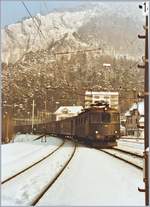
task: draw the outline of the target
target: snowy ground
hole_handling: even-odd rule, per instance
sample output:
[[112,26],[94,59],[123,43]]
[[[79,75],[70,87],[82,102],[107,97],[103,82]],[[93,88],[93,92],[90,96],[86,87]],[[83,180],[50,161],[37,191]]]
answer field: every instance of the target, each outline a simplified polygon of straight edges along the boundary
[[125,150],[133,152],[133,153],[143,155],[144,148],[144,144],[143,141],[139,141],[133,140],[135,141],[124,139],[119,139],[121,140],[117,140],[117,147]]
[[39,136],[41,135],[26,134],[17,134],[14,139],[14,142],[31,142],[32,141]]
[[143,140],[145,139],[143,137],[139,137],[130,135],[123,135],[125,136],[121,136],[121,138],[125,139],[136,140],[134,139],[138,140],[137,139],[142,141]]
[[[44,206],[57,205],[97,205],[101,206],[106,205],[116,206],[129,205],[144,205],[144,193],[138,192],[137,187],[143,187],[143,172],[118,159],[97,150],[80,146],[78,147],[74,157],[67,168],[39,202],[38,205]],[[72,152],[73,148],[73,144],[67,141],[63,148],[55,153],[45,161],[32,168],[25,173],[16,177],[16,178],[2,185],[2,205],[9,206],[16,205],[14,206],[26,205],[30,205],[36,195],[37,196],[47,183],[51,181],[62,167]],[[30,164],[52,150],[52,151],[62,143],[61,139],[49,137],[47,143],[42,143],[38,140],[33,142],[33,135],[19,135],[14,143],[2,145],[2,178],[4,179],[9,176]]]
[[51,152],[57,148],[62,142],[62,140],[57,138],[51,137],[47,137],[47,142],[42,142],[41,144],[41,140],[32,141],[38,136],[36,135],[20,135],[18,136],[17,136],[14,143],[6,144],[1,146],[2,152],[2,166],[1,179],[2,181],[22,170],[27,167],[34,163]]
[[140,193],[137,188],[143,184],[142,180],[143,172],[125,163],[102,152],[93,149],[89,149],[84,147],[79,147],[77,150],[76,155],[71,162],[68,168],[59,179],[51,188],[39,202],[38,205],[44,206],[45,205],[81,205],[90,206],[97,205],[101,206],[106,205],[118,206],[127,205],[144,205],[144,193]]
[[[113,149],[104,149],[101,151],[103,151],[115,156],[116,157],[120,159],[122,159],[130,163],[131,163],[136,166],[140,168],[141,169],[143,169],[144,165],[144,159],[142,157],[138,157],[127,153],[122,152],[122,151],[120,151]],[[123,148],[123,151],[128,151]],[[136,153],[137,155],[139,154],[137,153]],[[117,148],[116,146],[115,148]]]
[[2,205],[9,205],[9,206],[13,205],[17,206],[26,205],[31,205],[34,200],[36,196],[38,196],[40,192],[44,189],[47,184],[52,181],[57,174],[62,168],[64,164],[69,158],[73,150],[73,145],[71,142],[67,141],[62,148],[61,148],[56,152],[45,160],[30,169],[22,174],[21,174],[12,180],[2,185]]

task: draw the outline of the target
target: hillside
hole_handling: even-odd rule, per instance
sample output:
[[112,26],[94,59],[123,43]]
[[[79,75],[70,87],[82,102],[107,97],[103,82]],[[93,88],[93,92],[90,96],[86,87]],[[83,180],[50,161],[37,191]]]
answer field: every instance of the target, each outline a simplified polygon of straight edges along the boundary
[[[37,14],[32,21],[32,18],[25,19],[15,24],[9,25],[2,29],[2,62],[9,63],[14,63],[26,53],[32,51],[34,52],[43,49],[49,49],[54,52],[59,51],[65,51],[79,49],[93,48],[97,47],[102,49],[102,53],[115,56],[121,55],[136,59],[143,53],[143,44],[136,38],[138,33],[142,31],[143,18],[136,4],[132,2],[130,3],[111,3],[101,3],[85,5],[70,11],[58,11],[52,12],[44,16]],[[40,31],[36,30],[39,26]]]
[[[25,19],[15,24],[7,26],[2,30],[2,63],[3,86],[2,95],[4,100],[12,104],[22,104],[24,109],[21,116],[27,116],[27,111],[31,111],[31,104],[33,99],[35,99],[36,107],[36,111],[40,111],[45,109],[45,102],[47,102],[47,109],[53,112],[56,108],[56,102],[60,101],[60,105],[70,105],[75,104],[80,105],[84,105],[84,96],[85,90],[120,91],[120,110],[125,111],[131,103],[135,101],[133,88],[139,91],[143,91],[143,71],[137,69],[137,64],[144,52],[144,42],[137,39],[137,34],[142,32],[143,17],[133,2],[128,6],[124,3],[116,3],[114,4],[110,3],[92,3],[88,5],[84,5],[74,9],[58,11],[52,12],[44,16],[37,14],[34,18],[40,29],[38,32],[32,19]],[[110,63],[112,67],[108,70],[103,67],[103,63]],[[98,51],[84,52],[81,51],[98,48]],[[75,52],[64,55],[56,53],[68,52]],[[14,113],[21,113],[16,108]]]

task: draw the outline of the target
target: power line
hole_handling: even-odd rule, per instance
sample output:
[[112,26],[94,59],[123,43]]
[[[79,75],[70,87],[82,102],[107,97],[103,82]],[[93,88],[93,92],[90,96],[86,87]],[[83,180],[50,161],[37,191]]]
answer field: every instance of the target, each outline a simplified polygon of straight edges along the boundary
[[93,48],[93,49],[79,50],[73,51],[69,51],[63,52],[53,53],[54,55],[58,55],[71,54],[79,52],[83,53],[81,52],[91,52],[95,51],[102,50],[101,48]]
[[39,26],[35,20],[34,19],[28,8],[24,2],[25,1],[21,1],[26,10],[32,19],[37,28],[37,29],[45,40],[46,40],[45,36],[44,35],[39,27]]

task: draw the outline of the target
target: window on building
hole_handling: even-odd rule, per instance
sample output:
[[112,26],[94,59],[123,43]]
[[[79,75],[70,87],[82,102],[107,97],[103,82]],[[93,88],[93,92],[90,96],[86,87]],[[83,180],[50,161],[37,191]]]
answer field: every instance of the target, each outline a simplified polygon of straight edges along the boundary
[[95,99],[99,99],[100,97],[96,95],[94,97]]

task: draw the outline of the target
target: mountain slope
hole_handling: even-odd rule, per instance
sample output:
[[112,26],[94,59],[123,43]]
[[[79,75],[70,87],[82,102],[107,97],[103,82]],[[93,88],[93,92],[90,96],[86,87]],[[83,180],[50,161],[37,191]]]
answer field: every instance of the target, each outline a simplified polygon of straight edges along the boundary
[[[114,2],[104,3],[98,3],[84,4],[84,5],[69,11],[62,11],[52,12],[44,16],[37,14],[34,18],[34,23],[31,18],[23,20],[15,24],[6,26],[1,32],[2,36],[2,62],[9,63],[14,63],[22,57],[26,53],[32,51],[34,52],[40,50],[49,48],[54,52],[60,52],[72,50],[84,49],[88,48],[101,47],[104,54],[107,54],[115,56],[121,55],[136,59],[143,53],[143,46],[141,41],[138,41],[137,34],[142,31],[143,18],[135,3],[112,3]],[[38,32],[37,26],[41,29]]]

